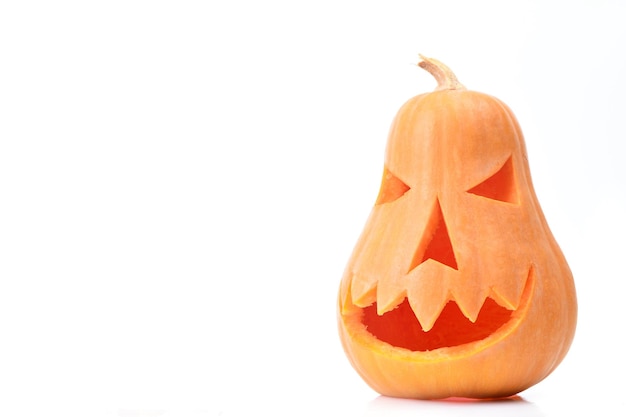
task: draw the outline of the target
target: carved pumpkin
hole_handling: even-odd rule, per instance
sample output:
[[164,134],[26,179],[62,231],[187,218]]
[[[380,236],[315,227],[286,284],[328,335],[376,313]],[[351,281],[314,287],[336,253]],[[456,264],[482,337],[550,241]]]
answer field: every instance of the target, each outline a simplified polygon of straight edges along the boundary
[[339,297],[338,324],[343,347],[354,368],[371,387],[383,395],[427,399],[454,397],[491,398],[513,395],[539,382],[554,370],[566,354],[574,336],[577,313],[576,293],[570,269],[546,222],[532,186],[524,140],[519,125],[509,108],[496,98],[466,89],[446,66],[436,60],[423,57],[419,65],[435,76],[439,84],[434,92],[415,96],[400,108],[389,133],[381,190],[342,278]]

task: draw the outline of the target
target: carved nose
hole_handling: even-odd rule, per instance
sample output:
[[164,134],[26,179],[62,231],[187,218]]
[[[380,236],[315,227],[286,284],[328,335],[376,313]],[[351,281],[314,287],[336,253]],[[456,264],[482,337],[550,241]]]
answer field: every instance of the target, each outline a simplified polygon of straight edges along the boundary
[[448,231],[438,199],[437,199],[431,213],[423,235],[415,253],[409,271],[412,270],[427,260],[431,259],[456,270],[458,270],[457,264],[452,244],[449,237]]

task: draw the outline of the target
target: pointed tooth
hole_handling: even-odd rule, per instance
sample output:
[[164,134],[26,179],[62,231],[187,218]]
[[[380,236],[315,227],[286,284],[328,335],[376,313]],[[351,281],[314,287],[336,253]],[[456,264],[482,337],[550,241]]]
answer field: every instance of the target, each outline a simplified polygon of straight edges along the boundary
[[351,288],[352,300],[353,304],[359,307],[366,307],[372,304],[376,301],[376,289],[377,283],[375,279],[368,279],[362,275],[354,274],[352,281]]
[[350,311],[350,306],[353,306],[352,300],[351,287],[352,279],[354,278],[354,274],[350,270],[346,269],[346,270],[340,284],[339,304],[341,309],[341,314],[346,314]]
[[508,297],[499,293],[498,290],[492,287],[490,292],[490,296],[496,303],[505,308],[509,310],[517,310],[518,303],[511,302],[514,298],[512,297]]
[[377,312],[379,316],[387,312],[392,310],[396,307],[403,301],[406,296],[406,290],[394,286],[388,285],[384,285],[381,281],[377,288]]
[[528,280],[528,277],[531,272],[530,269],[523,278],[515,277],[515,279],[509,281],[511,284],[505,286],[501,285],[495,285],[491,287],[490,296],[492,298],[500,305],[510,310],[516,310],[520,303],[522,294]]
[[415,283],[407,291],[407,296],[411,307],[422,327],[424,331],[429,331],[433,326],[449,299],[449,294],[446,288],[445,281],[440,273],[437,272],[438,265],[433,264],[434,268],[429,271],[424,268],[424,273],[419,276]]
[[427,302],[423,302],[424,298],[418,296],[417,298],[409,296],[409,303],[424,331],[428,331],[431,330],[445,306],[448,301],[446,297],[442,297],[439,302],[434,299],[431,299]]
[[475,323],[488,294],[487,290],[476,289],[475,291],[464,291],[463,295],[452,294],[452,298],[457,304],[463,315],[473,323]]
[[377,311],[379,315],[381,315],[393,309],[401,303],[406,296],[406,277],[404,274],[392,273],[383,279],[379,280],[377,287]]

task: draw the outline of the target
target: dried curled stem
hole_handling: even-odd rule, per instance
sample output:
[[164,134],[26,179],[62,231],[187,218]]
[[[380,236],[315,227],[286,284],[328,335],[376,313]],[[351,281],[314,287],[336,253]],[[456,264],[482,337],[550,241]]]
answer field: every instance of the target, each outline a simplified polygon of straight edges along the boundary
[[421,61],[417,65],[429,72],[438,81],[438,85],[434,91],[449,90],[462,90],[466,89],[458,80],[454,73],[444,64],[436,59],[424,57],[420,54]]

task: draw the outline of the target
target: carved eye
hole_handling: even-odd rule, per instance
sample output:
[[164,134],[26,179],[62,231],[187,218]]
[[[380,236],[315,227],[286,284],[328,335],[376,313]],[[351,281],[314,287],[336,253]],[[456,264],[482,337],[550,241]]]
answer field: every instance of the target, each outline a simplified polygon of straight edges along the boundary
[[513,204],[519,204],[517,188],[515,182],[515,177],[513,165],[511,156],[509,157],[503,165],[497,172],[466,192],[491,199]]
[[377,196],[376,205],[388,203],[396,200],[406,193],[411,188],[392,173],[385,166],[382,181],[378,197]]

